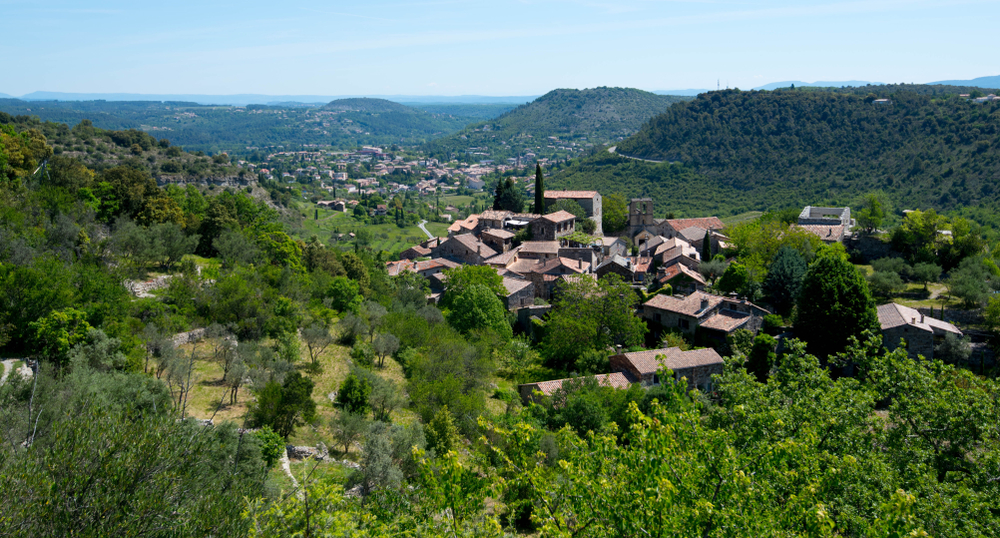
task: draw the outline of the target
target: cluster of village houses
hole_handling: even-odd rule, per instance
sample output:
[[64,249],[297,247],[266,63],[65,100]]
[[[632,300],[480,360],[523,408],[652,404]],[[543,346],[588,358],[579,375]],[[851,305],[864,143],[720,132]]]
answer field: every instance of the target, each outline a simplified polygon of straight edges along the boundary
[[[269,179],[282,179],[292,182],[304,176],[321,182],[321,188],[333,192],[335,188],[347,190],[348,194],[373,194],[388,195],[409,191],[425,194],[453,191],[463,186],[473,191],[481,191],[485,186],[484,176],[495,173],[512,174],[523,168],[523,163],[538,163],[545,167],[548,163],[548,158],[537,159],[534,153],[507,159],[505,163],[495,163],[491,160],[483,160],[478,163],[461,163],[450,166],[436,159],[428,158],[406,160],[400,156],[392,157],[381,148],[366,146],[351,152],[298,151],[276,152],[268,155],[268,161],[285,158],[302,160],[311,163],[289,172],[282,172],[278,178],[273,170],[266,165],[258,165],[240,160],[237,165],[263,175]],[[412,185],[378,179],[390,175],[396,172],[408,172],[417,174],[418,181]],[[369,163],[371,177],[349,179],[347,168],[350,164]],[[528,181],[529,177],[523,177],[521,181]]]
[[[576,278],[599,278],[613,272],[639,288],[662,289],[669,285],[672,294],[657,294],[638,307],[637,314],[645,320],[654,334],[673,329],[706,343],[725,343],[736,330],[745,329],[755,334],[761,329],[767,309],[735,296],[721,296],[706,292],[707,282],[699,272],[703,252],[719,253],[727,250],[729,239],[722,232],[724,225],[719,218],[659,219],[653,217],[653,201],[647,197],[630,200],[628,224],[622,236],[605,236],[601,230],[602,198],[597,191],[545,191],[547,208],[561,200],[576,201],[596,224],[596,236],[577,232],[575,215],[561,210],[542,215],[490,210],[451,224],[447,237],[430,239],[401,253],[400,260],[386,263],[390,276],[410,270],[430,280],[433,302],[443,293],[446,277],[443,270],[464,265],[485,265],[495,268],[501,276],[505,295],[501,298],[509,310],[517,312],[519,323],[544,316],[561,282]],[[616,354],[609,359],[613,373],[594,376],[601,385],[622,388],[634,383],[659,384],[658,371],[668,367],[677,379],[685,378],[689,388],[712,391],[712,375],[722,373],[723,359],[713,347],[684,351],[676,347]],[[934,345],[948,333],[962,334],[954,325],[925,316],[911,308],[892,303],[877,308],[887,347],[894,348],[905,338],[910,354],[932,358]],[[805,207],[796,224],[830,244],[846,240],[853,225],[849,208]],[[554,393],[566,379],[524,384],[520,388],[523,399]],[[512,246],[516,232],[529,228],[531,240]],[[634,255],[628,250],[626,237],[637,247]]]

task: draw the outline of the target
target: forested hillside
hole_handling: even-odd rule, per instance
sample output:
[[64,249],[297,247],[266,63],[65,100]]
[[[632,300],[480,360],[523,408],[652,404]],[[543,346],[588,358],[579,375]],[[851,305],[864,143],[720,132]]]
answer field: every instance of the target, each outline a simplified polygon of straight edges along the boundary
[[567,89],[554,90],[529,103],[518,107],[494,119],[468,126],[460,132],[427,145],[427,150],[433,155],[443,156],[453,153],[463,153],[469,148],[487,148],[491,157],[509,157],[527,151],[542,155],[550,155],[548,146],[553,143],[545,138],[553,136],[582,145],[613,141],[635,133],[647,119],[669,108],[672,104],[690,99],[686,97],[657,95],[637,89],[601,87],[581,90]]
[[[994,369],[919,359],[882,348],[873,296],[845,251],[771,217],[731,229],[736,259],[714,278],[720,292],[794,298],[800,316],[791,327],[771,316],[758,336],[741,329],[717,345],[720,370],[705,393],[662,364],[655,385],[602,386],[594,377],[566,381],[549,394],[523,401],[517,384],[611,372],[611,352],[639,351],[651,329],[635,312],[646,293],[613,273],[599,279],[571,278],[560,284],[547,315],[524,334],[506,309],[504,279],[490,266],[466,265],[447,270],[439,303],[428,304],[429,282],[415,271],[389,275],[386,254],[356,242],[352,248],[293,239],[273,208],[240,190],[158,187],[147,168],[132,160],[97,170],[64,149],[71,135],[19,123],[0,125],[0,352],[4,357],[0,391],[0,536],[291,537],[451,536],[456,537],[758,536],[967,538],[1000,536],[1000,390]],[[915,247],[912,261],[961,256],[957,272],[980,289],[970,298],[1000,318],[993,256],[966,221],[951,220],[947,238],[936,231],[949,224],[930,211],[910,214],[892,241]],[[142,132],[94,132],[85,148],[130,138],[148,160]],[[656,345],[691,351],[698,341],[669,331]],[[853,363],[857,377],[832,376],[824,364]],[[698,179],[678,166],[677,183]]]
[[[996,201],[1000,196],[996,185],[1000,175],[1000,102],[977,103],[958,96],[967,87],[919,86],[878,86],[838,89],[800,89],[765,92],[729,90],[704,94],[692,101],[679,104],[649,121],[636,135],[616,145],[620,154],[676,164],[637,164],[600,154],[561,173],[553,182],[610,191],[627,188],[626,195],[662,193],[669,204],[689,205],[689,195],[716,188],[723,208],[736,212],[742,207],[764,209],[778,205],[801,205],[805,203],[848,203],[867,190],[883,189],[903,205],[947,209]],[[667,194],[661,185],[680,175],[688,177]],[[739,202],[725,202],[732,192],[739,192]],[[645,181],[624,170],[639,169]],[[890,99],[890,103],[878,103],[875,99]],[[624,184],[616,178],[628,177]]]
[[16,99],[0,99],[0,111],[13,115],[36,116],[42,120],[74,125],[85,119],[91,120],[96,127],[109,130],[136,129],[146,131],[159,138],[168,138],[175,144],[193,150],[212,152],[226,151],[232,154],[246,152],[248,147],[319,145],[350,148],[366,144],[418,144],[459,130],[473,119],[441,113],[430,113],[383,100],[371,99],[351,99],[334,101],[336,108],[319,107],[250,105],[246,107],[214,106],[172,102],[38,101],[29,102]]

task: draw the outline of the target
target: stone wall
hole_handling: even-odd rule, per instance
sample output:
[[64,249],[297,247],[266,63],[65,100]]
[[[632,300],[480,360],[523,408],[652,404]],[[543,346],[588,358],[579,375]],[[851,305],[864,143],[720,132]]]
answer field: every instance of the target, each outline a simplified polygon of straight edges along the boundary
[[906,348],[909,356],[915,358],[919,355],[927,359],[933,359],[934,345],[934,340],[933,333],[929,331],[925,331],[908,325],[901,326],[883,330],[883,344],[888,350],[893,350],[899,347],[901,338],[906,342]]

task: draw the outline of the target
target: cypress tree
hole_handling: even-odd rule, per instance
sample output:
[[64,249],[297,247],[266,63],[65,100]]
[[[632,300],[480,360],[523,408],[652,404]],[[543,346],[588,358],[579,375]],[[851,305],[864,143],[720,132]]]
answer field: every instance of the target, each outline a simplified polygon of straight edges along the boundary
[[711,230],[707,230],[703,240],[701,255],[701,261],[706,262],[711,261],[712,257]]
[[538,214],[544,214],[545,209],[544,200],[544,180],[540,164],[536,163],[535,180],[535,201],[534,212]]

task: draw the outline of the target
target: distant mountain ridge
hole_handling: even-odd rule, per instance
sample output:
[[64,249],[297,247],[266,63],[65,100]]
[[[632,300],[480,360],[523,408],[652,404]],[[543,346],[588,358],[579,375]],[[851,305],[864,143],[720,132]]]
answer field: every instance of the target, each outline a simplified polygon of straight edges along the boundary
[[[92,101],[96,100],[115,101],[155,101],[166,102],[185,101],[205,105],[221,105],[244,106],[253,104],[268,105],[275,105],[292,103],[311,104],[320,104],[339,99],[365,97],[385,99],[396,102],[431,103],[489,103],[522,104],[534,99],[538,96],[490,96],[468,95],[451,96],[371,95],[367,96],[359,95],[275,95],[253,94],[214,95],[198,94],[150,94],[128,93],[83,93],[36,91],[16,98],[27,101]],[[0,96],[15,98],[1,93]]]
[[995,76],[988,76],[967,80],[949,80],[928,83],[935,85],[968,86],[983,88],[1000,88],[1000,75]]

